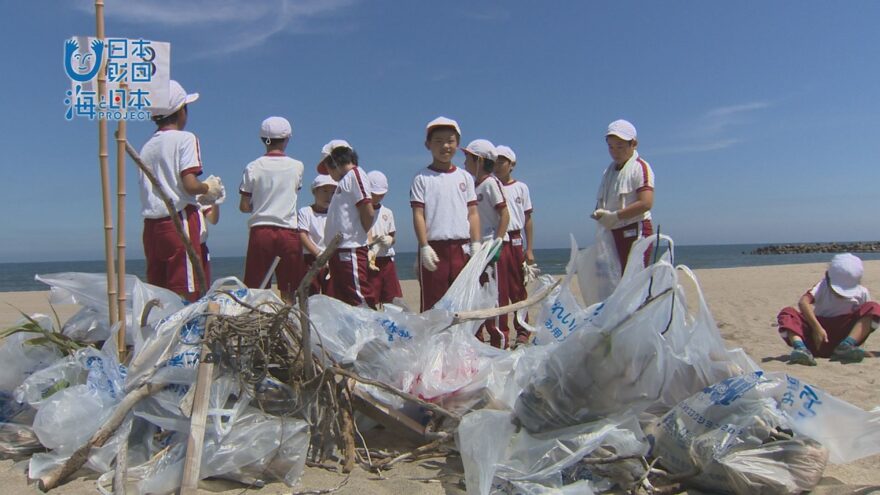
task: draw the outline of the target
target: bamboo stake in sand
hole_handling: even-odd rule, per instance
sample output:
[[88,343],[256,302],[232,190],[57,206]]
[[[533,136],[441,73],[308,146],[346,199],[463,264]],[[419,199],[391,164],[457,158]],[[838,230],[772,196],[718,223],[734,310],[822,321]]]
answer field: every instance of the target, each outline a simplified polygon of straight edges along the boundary
[[[117,293],[112,237],[113,224],[111,213],[110,181],[109,176],[107,139],[107,120],[101,116],[98,121],[98,143],[99,149],[98,153],[102,196],[106,271],[109,314],[109,322],[111,327],[116,323],[118,315],[117,304]],[[105,37],[103,7],[104,9],[104,0],[95,0],[96,28],[96,37],[103,41]],[[101,67],[98,72],[98,78],[97,82],[99,98],[104,97],[106,90],[106,74],[103,60],[95,60]]]
[[[117,257],[118,267],[117,271],[118,279],[117,285],[118,291],[118,320],[120,325],[117,338],[119,361],[125,363],[126,355],[126,307],[127,299],[125,279],[126,275],[126,243],[125,220],[126,216],[125,201],[126,197],[125,150],[127,127],[127,122],[123,119],[118,121],[116,135],[117,148],[116,152],[117,166]],[[127,87],[123,82],[120,86],[124,98]]]

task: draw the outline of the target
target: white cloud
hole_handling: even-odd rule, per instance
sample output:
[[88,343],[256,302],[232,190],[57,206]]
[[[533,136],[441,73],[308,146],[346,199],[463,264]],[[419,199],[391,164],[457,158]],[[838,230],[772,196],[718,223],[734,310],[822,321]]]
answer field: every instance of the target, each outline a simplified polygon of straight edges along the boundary
[[772,106],[771,102],[761,101],[753,101],[740,104],[720,107],[710,109],[701,116],[697,118],[693,124],[679,133],[678,143],[672,143],[657,150],[661,154],[678,154],[714,151],[727,148],[743,142],[744,138],[738,136],[739,130],[747,124],[754,122],[754,113]]
[[503,22],[508,21],[511,17],[510,11],[499,7],[481,6],[475,3],[468,3],[468,10],[462,14],[467,18],[478,21],[493,22]]
[[[108,24],[116,22],[155,26],[172,30],[183,29],[200,41],[193,56],[199,58],[225,55],[260,46],[273,36],[282,32],[298,34],[317,32],[312,22],[318,18],[334,16],[360,0],[276,0],[268,1],[234,0],[130,0],[105,4],[105,14]],[[82,12],[93,13],[94,5],[92,1],[80,0],[74,6]]]

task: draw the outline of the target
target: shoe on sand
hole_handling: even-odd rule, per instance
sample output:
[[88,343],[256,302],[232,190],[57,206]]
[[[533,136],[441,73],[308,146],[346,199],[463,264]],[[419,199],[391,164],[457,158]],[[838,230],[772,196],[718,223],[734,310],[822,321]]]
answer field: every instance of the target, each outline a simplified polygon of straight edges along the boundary
[[864,350],[858,346],[854,346],[848,343],[841,343],[833,351],[832,359],[840,361],[843,363],[854,363],[862,361],[866,354]]
[[804,348],[794,348],[790,354],[788,364],[797,364],[809,366],[816,366],[816,361],[810,351]]

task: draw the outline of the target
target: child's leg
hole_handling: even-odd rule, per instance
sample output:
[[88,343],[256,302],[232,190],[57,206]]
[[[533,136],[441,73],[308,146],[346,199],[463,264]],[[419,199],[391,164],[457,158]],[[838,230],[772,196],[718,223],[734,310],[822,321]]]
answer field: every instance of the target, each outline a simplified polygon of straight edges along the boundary
[[805,338],[805,332],[807,325],[799,311],[792,307],[786,307],[778,314],[777,319],[779,326],[778,330],[780,335],[787,344],[793,348],[789,357],[789,364],[799,364],[811,366],[817,365],[810,348],[809,343]]
[[834,358],[844,362],[859,362],[865,357],[866,353],[860,346],[874,330],[880,320],[880,305],[873,302],[868,302],[858,308],[855,315],[858,319],[853,324],[847,336],[835,347],[833,355]]

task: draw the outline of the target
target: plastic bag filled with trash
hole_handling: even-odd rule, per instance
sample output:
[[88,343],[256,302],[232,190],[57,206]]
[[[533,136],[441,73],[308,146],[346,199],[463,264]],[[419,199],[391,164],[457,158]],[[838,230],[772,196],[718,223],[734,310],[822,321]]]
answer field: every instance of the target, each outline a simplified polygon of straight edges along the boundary
[[[711,384],[749,369],[753,363],[734,362],[734,356],[727,351],[693,274],[685,266],[678,270],[664,257],[642,270],[640,264],[645,249],[658,240],[669,243],[669,253],[673,250],[672,241],[666,235],[639,240],[634,246],[626,272],[612,295],[598,307],[589,312],[577,303],[564,286],[554,301],[548,301],[550,312],[542,312],[547,327],[563,325],[565,316],[571,319],[563,332],[565,344],[553,346],[532,380],[521,393],[516,404],[516,421],[532,432],[546,431],[595,420],[628,409],[662,414],[683,399]],[[693,281],[697,292],[696,314],[690,314],[680,274]]]

